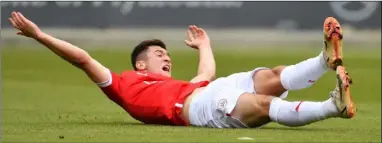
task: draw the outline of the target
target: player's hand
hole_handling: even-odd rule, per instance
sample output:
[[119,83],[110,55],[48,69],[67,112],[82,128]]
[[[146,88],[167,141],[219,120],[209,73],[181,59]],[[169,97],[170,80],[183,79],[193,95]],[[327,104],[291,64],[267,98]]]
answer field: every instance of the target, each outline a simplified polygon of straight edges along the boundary
[[194,25],[190,25],[189,27],[189,31],[188,29],[187,34],[189,38],[189,40],[185,40],[185,44],[193,48],[198,49],[203,46],[205,45],[208,46],[210,45],[210,40],[207,34],[202,28],[198,28],[198,27]]
[[37,38],[40,33],[41,35],[41,31],[36,24],[35,24],[31,21],[26,18],[19,12],[14,12],[14,10],[11,14],[12,17],[10,18],[9,19],[13,27],[21,31],[17,32],[18,36],[19,35],[27,36],[25,37]]

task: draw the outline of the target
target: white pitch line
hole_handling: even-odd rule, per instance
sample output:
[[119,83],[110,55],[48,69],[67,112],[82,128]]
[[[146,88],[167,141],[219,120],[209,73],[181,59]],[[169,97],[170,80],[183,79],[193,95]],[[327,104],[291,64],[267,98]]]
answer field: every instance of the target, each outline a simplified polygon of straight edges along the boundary
[[255,140],[253,138],[249,137],[240,137],[236,139],[243,140]]

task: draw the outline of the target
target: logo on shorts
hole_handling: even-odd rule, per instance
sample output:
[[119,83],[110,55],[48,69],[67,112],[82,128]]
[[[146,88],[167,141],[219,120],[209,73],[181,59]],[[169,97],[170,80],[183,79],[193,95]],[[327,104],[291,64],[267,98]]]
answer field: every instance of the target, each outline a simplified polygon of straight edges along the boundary
[[219,109],[224,109],[227,104],[228,103],[226,99],[223,99],[219,100],[217,107]]

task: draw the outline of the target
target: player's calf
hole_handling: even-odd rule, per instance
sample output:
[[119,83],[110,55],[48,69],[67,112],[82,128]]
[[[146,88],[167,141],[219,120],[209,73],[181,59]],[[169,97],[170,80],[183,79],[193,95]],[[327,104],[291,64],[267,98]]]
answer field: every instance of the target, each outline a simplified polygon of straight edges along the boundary
[[306,60],[294,65],[285,66],[281,65],[276,67],[272,69],[267,69],[261,70],[257,72],[253,75],[254,87],[257,94],[273,95],[274,96],[279,97],[288,90],[297,90],[310,87],[329,69],[325,66],[325,61],[322,52],[319,56]]
[[338,116],[338,111],[332,99],[331,98],[327,100],[322,102],[302,101],[297,101],[291,102],[283,100],[279,98],[275,98],[270,105],[269,115],[272,121],[273,121],[286,126],[295,127],[307,125],[311,123]]
[[313,58],[308,59],[293,65],[286,66],[280,73],[280,81],[283,87],[287,90],[298,90],[310,87],[323,75],[328,71],[328,66],[327,68],[325,60],[322,52],[319,55]]
[[343,32],[339,22],[333,17],[330,17],[325,20],[323,28],[324,36],[324,44],[323,51],[316,57],[305,60],[294,65],[290,65],[286,67],[281,71],[279,75],[281,84],[284,89],[289,90],[297,90],[310,87],[325,73],[330,69],[335,70],[338,66],[343,64],[343,51],[342,53],[343,47]]
[[231,113],[232,116],[240,120],[244,124],[249,127],[258,127],[266,124],[272,121],[286,126],[295,127],[307,125],[315,122],[334,117],[338,117],[341,116],[340,111],[337,109],[335,100],[332,98],[322,102],[302,101],[289,102],[276,97],[266,95],[258,94],[254,95],[254,94],[245,93],[240,96],[237,104],[235,108]]

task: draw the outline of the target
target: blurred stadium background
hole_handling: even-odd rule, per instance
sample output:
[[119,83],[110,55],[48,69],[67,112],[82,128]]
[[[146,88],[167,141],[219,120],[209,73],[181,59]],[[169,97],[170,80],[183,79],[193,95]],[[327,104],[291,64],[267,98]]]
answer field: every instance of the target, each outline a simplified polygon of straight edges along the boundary
[[[238,137],[250,137],[261,142],[275,141],[280,142],[311,142],[315,141],[322,142],[381,142],[380,125],[381,64],[380,60],[381,46],[381,2],[211,2],[79,2],[1,2],[1,6],[2,92],[1,105],[2,141],[8,142],[17,141],[40,142],[44,141],[55,142],[64,139],[71,142],[88,141],[103,141],[107,142],[118,141],[137,141],[178,142],[182,141],[237,142]],[[246,71],[259,66],[273,66],[281,64],[292,64],[318,54],[323,44],[322,26],[325,17],[332,16],[341,21],[345,34],[345,55],[347,67],[355,82],[353,94],[361,109],[356,119],[346,121],[334,119],[296,129],[291,129],[272,124],[263,128],[266,130],[212,130],[196,128],[185,128],[145,126],[128,117],[124,111],[106,99],[98,89],[79,71],[55,56],[36,42],[30,39],[17,36],[7,20],[13,10],[21,12],[48,33],[86,49],[99,61],[117,72],[130,68],[129,53],[135,44],[145,39],[156,38],[164,40],[170,49],[178,52],[172,53],[174,65],[173,73],[176,78],[189,79],[196,73],[197,54],[183,44],[188,26],[194,24],[204,28],[209,34],[216,55],[218,76],[224,76],[236,72]],[[311,88],[290,93],[289,100],[324,100],[334,84],[333,73],[326,75]],[[269,135],[277,135],[275,139]]]
[[[171,43],[182,43],[185,37],[185,31],[190,24],[194,24],[204,28],[209,32],[211,39],[218,42],[253,44],[277,42],[312,42],[321,41],[322,22],[328,16],[334,16],[343,24],[346,34],[347,42],[370,42],[379,43],[380,39],[381,11],[380,2],[239,2],[185,2],[127,2],[117,1],[115,2],[2,2],[1,10],[2,14],[1,20],[2,35],[4,43],[17,42],[24,39],[16,37],[13,30],[9,30],[10,25],[7,19],[11,11],[18,10],[34,21],[46,31],[67,40],[86,42],[109,45],[110,44],[123,44],[148,38],[160,38]],[[351,34],[357,32],[357,35]]]

